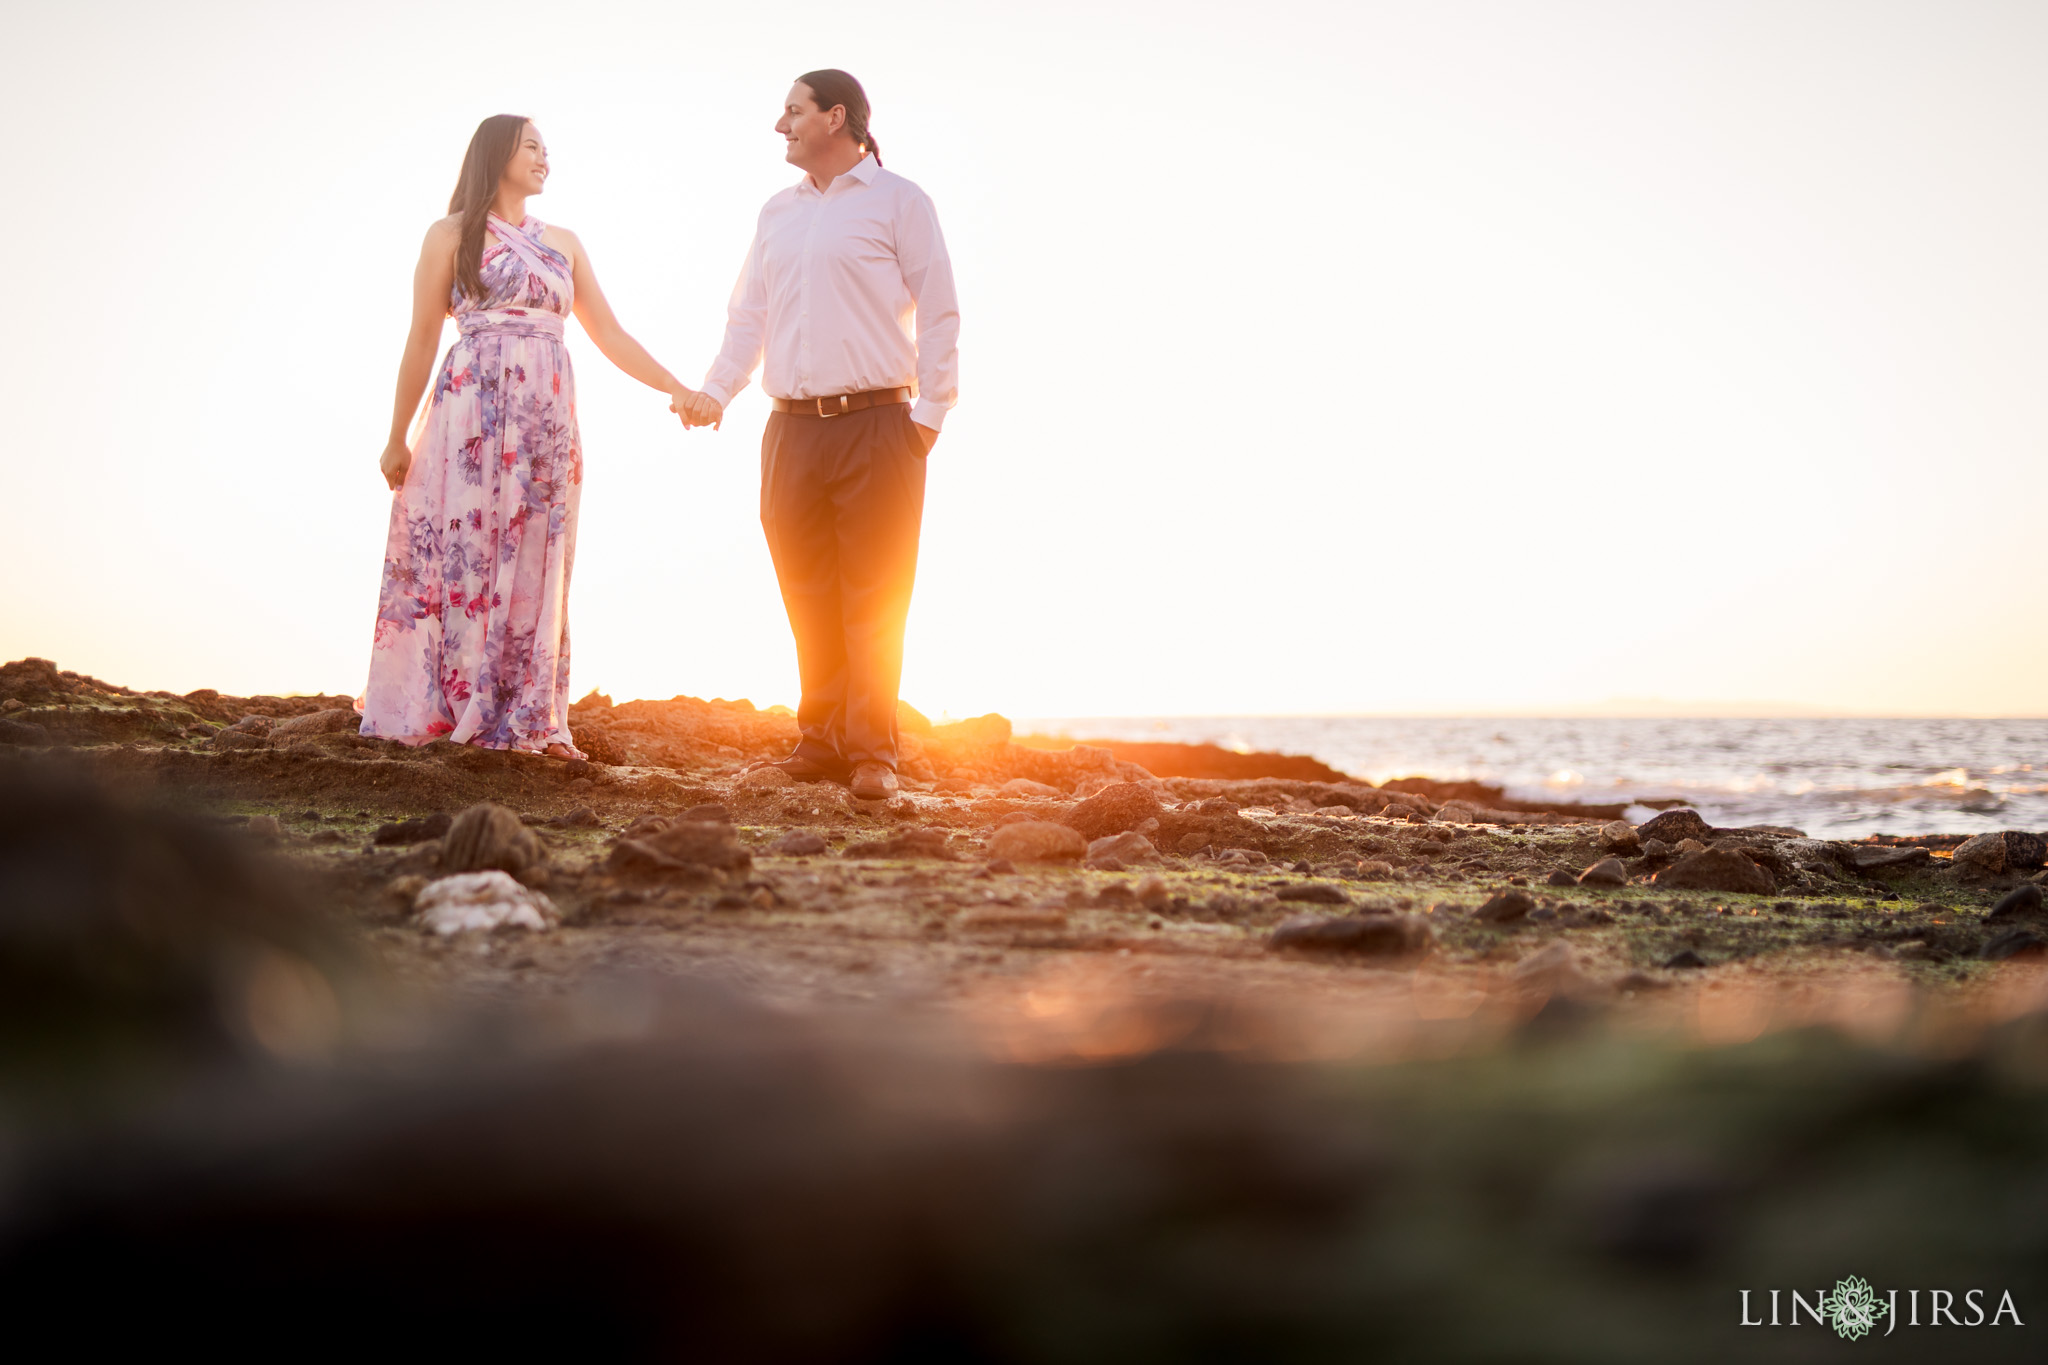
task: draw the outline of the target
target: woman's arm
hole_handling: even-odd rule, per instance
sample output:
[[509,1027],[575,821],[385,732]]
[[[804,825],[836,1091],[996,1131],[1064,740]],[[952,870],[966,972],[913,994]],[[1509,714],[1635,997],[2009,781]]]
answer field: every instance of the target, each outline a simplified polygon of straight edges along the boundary
[[453,217],[436,222],[427,232],[415,272],[412,319],[398,374],[391,427],[379,467],[394,491],[403,485],[412,459],[406,437],[429,381],[453,282],[455,250],[459,242],[459,225]]
[[592,270],[587,252],[572,232],[550,227],[549,233],[559,232],[570,248],[574,289],[574,314],[601,353],[623,372],[642,383],[670,395],[675,402],[681,403],[695,394],[663,367],[620,325]]

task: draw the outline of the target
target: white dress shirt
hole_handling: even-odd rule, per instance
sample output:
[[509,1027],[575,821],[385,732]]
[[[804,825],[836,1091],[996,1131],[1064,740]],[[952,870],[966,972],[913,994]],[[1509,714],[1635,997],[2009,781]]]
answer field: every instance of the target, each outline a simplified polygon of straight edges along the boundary
[[702,391],[724,406],[748,381],[765,356],[763,388],[771,396],[796,400],[902,386],[916,389],[912,419],[937,432],[957,398],[958,309],[951,266],[932,202],[915,184],[879,166],[870,154],[821,193],[806,178],[770,199],[759,216],[757,231],[730,300],[723,348],[706,376]]

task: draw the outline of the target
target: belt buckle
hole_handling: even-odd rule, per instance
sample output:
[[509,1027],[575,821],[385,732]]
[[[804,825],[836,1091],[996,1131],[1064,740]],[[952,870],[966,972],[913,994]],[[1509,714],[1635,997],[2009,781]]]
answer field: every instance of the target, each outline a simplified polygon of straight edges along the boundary
[[821,419],[845,414],[850,410],[848,404],[848,396],[843,394],[838,396],[839,407],[837,411],[826,412],[825,404],[830,401],[828,397],[821,396],[813,400],[816,406],[817,414]]

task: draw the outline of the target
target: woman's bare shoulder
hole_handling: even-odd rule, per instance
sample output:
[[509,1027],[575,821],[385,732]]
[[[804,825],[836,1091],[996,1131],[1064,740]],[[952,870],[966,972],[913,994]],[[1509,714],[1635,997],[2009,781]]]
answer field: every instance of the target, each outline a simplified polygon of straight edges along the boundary
[[461,220],[459,215],[450,215],[431,224],[427,230],[422,243],[420,256],[423,264],[430,261],[444,261],[452,269],[461,243]]
[[580,258],[583,250],[580,240],[573,231],[559,224],[549,222],[540,235],[543,243],[565,254],[572,262]]

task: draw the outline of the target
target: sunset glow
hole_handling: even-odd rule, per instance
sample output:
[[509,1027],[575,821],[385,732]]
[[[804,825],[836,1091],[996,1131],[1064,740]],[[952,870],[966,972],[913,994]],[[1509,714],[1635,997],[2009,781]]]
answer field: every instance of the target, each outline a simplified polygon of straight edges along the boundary
[[[2048,482],[2037,392],[2048,349],[2048,201],[2033,142],[2048,113],[2038,71],[2048,16],[2026,7],[1564,5],[1164,6],[803,7],[805,44],[744,18],[623,4],[563,25],[559,10],[507,6],[504,21],[549,27],[550,60],[449,81],[431,7],[360,6],[345,26],[294,8],[45,8],[16,15],[0,105],[17,133],[6,231],[25,323],[0,339],[20,516],[0,553],[10,583],[0,644],[144,687],[355,691],[364,678],[386,493],[374,467],[419,234],[442,209],[469,128],[500,107],[531,111],[546,131],[555,174],[536,210],[582,235],[624,323],[692,383],[710,361],[756,205],[791,178],[769,126],[789,75],[826,55],[865,74],[895,167],[942,205],[964,303],[962,402],[934,458],[904,694],[929,712],[1064,715],[1602,711],[1631,696],[1652,709],[2040,715],[2046,709],[2033,522]],[[741,395],[721,432],[689,432],[571,330],[590,468],[574,597],[577,690],[795,701],[794,661],[756,515],[760,390]]]

